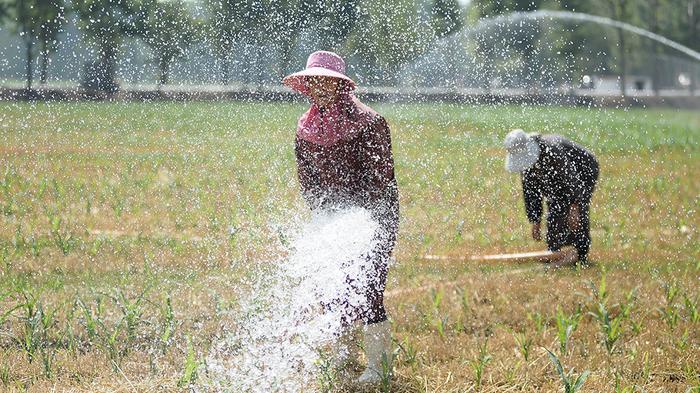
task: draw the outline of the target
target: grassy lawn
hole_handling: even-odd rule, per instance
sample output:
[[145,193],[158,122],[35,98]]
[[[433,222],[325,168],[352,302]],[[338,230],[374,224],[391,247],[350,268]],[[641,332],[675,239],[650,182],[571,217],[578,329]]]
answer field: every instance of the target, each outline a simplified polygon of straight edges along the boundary
[[[700,112],[664,110],[627,110],[518,106],[459,106],[443,104],[376,104],[391,126],[403,217],[386,299],[398,348],[392,392],[554,391],[563,385],[544,347],[556,354],[565,371],[577,375],[590,371],[582,391],[684,391],[700,387],[700,243],[698,233],[700,197]],[[287,104],[201,103],[0,103],[0,390],[148,391],[179,390],[208,378],[205,364],[191,372],[219,336],[228,310],[235,310],[250,276],[261,273],[278,255],[285,238],[278,228],[309,216],[298,193],[293,151],[294,127],[304,106]],[[587,146],[600,158],[601,174],[592,209],[591,269],[546,271],[535,265],[500,265],[424,260],[423,254],[459,255],[536,250],[545,247],[529,239],[518,177],[505,172],[501,139],[512,128],[567,135]]]

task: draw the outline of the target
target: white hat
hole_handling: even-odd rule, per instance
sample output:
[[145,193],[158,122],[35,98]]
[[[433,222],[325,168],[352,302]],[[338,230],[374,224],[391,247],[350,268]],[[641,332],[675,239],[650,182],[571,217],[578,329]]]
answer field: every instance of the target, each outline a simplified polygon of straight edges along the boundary
[[522,172],[530,168],[538,159],[540,152],[540,147],[533,137],[534,134],[527,134],[521,129],[516,129],[507,134],[504,141],[504,147],[508,150],[505,166],[506,170],[510,172]]

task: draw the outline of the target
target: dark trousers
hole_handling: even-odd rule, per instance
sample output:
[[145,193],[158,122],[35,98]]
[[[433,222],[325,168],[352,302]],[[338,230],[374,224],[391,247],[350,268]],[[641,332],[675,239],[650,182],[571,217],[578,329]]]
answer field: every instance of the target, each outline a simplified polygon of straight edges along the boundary
[[572,245],[576,249],[580,261],[586,263],[591,242],[589,213],[590,207],[590,199],[579,203],[579,216],[575,230],[569,227],[569,217],[571,210],[572,204],[559,202],[555,202],[548,204],[547,222],[547,233],[546,238],[549,250],[554,251],[560,250],[563,246]]
[[351,294],[345,295],[329,304],[323,305],[330,310],[342,309],[341,316],[343,325],[348,326],[357,321],[361,321],[365,324],[379,323],[388,319],[384,305],[384,295],[390,258],[396,242],[399,218],[398,201],[390,200],[379,204],[370,210],[373,218],[380,224],[374,235],[374,248],[365,255],[366,260],[365,267],[362,272],[363,277],[345,277],[348,284],[348,290],[366,300],[357,304],[350,304],[347,300]]

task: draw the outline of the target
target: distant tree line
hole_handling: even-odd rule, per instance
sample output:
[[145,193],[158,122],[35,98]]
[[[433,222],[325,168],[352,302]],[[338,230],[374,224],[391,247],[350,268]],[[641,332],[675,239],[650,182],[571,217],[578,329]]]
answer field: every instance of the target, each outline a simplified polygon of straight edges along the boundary
[[[368,75],[383,75],[377,84],[392,84],[391,75],[404,64],[417,58],[427,51],[433,42],[476,23],[482,18],[511,12],[544,9],[577,11],[606,16],[644,28],[700,51],[699,26],[700,0],[472,0],[466,8],[456,0],[409,0],[387,1],[361,0],[200,0],[196,11],[191,0],[0,0],[0,26],[11,28],[22,40],[26,65],[26,87],[31,90],[35,72],[32,68],[38,58],[40,83],[46,83],[51,56],[56,50],[69,14],[76,16],[83,39],[96,56],[84,65],[82,83],[85,88],[112,93],[118,89],[116,70],[121,48],[126,39],[140,39],[147,47],[158,70],[157,81],[160,85],[169,83],[173,63],[184,56],[193,45],[203,46],[218,60],[217,79],[221,84],[232,83],[231,64],[236,61],[234,47],[244,44],[256,49],[258,58],[275,57],[274,70],[251,67],[250,80],[262,80],[256,73],[273,72],[280,77],[295,67],[293,53],[303,35],[311,35],[320,49],[336,50],[362,61],[354,63],[354,71]],[[565,62],[580,55],[581,47],[575,43],[585,39],[601,50],[617,56],[618,62],[609,64],[610,71],[619,73],[624,80],[637,41],[620,32],[616,42],[600,39],[595,27],[584,25],[561,32],[569,38],[556,54]],[[535,35],[527,34],[514,40],[529,73],[525,78],[537,79],[537,65],[527,63],[533,56]],[[490,49],[483,43],[477,49],[487,55]]]
[[429,41],[460,29],[463,18],[457,0],[378,2],[367,0],[202,0],[205,12],[197,14],[191,10],[191,3],[180,0],[36,0],[0,0],[0,22],[11,29],[21,37],[24,47],[27,89],[32,89],[34,72],[32,67],[38,55],[40,59],[40,83],[46,83],[48,66],[52,54],[56,49],[69,12],[75,14],[84,40],[95,54],[95,59],[84,64],[83,87],[111,93],[117,90],[116,67],[122,44],[126,38],[138,38],[150,49],[153,63],[158,66],[158,84],[168,84],[172,62],[184,55],[189,47],[196,43],[204,43],[220,62],[219,80],[223,85],[231,82],[230,71],[234,45],[243,43],[260,48],[258,56],[271,56],[262,48],[275,48],[278,61],[276,72],[281,76],[289,70],[293,50],[301,34],[306,31],[316,35],[320,48],[353,52],[367,59],[366,68],[392,69],[420,54]]

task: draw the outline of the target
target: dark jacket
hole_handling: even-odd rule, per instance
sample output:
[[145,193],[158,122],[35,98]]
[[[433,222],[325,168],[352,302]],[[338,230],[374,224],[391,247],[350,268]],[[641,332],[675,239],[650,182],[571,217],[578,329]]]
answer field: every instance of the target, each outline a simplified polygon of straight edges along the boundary
[[523,191],[527,215],[530,222],[540,222],[543,211],[543,198],[547,201],[549,213],[566,212],[574,202],[587,207],[591,198],[599,172],[598,163],[592,153],[578,144],[564,137],[557,135],[536,135],[534,137],[540,148],[540,156],[532,167],[523,172],[522,177]]
[[398,209],[398,193],[394,171],[394,164],[391,148],[391,141],[389,128],[386,122],[381,116],[377,116],[372,122],[349,140],[342,140],[334,144],[326,146],[307,141],[297,137],[295,145],[299,180],[304,198],[311,209],[356,206],[371,209]]

